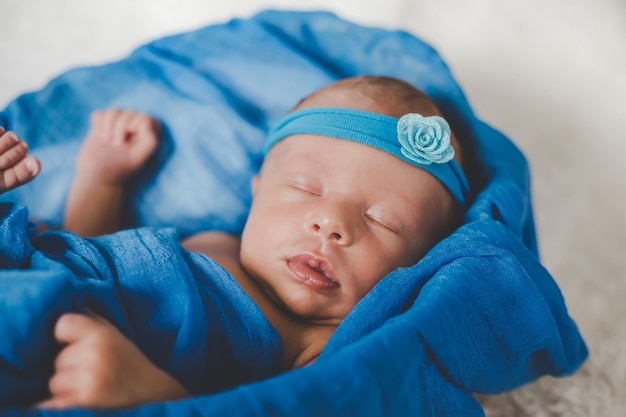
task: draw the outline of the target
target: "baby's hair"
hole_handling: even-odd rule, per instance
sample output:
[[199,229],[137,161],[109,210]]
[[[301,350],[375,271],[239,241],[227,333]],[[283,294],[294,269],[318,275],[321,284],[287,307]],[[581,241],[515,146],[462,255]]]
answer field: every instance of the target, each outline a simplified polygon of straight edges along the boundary
[[383,76],[359,76],[340,80],[316,91],[299,102],[293,110],[297,110],[311,98],[334,91],[343,90],[357,90],[380,105],[386,115],[394,117],[400,117],[406,113],[416,112],[426,116],[441,114],[432,100],[423,92],[407,82],[395,78]]
[[425,116],[438,115],[442,114],[431,99],[423,92],[412,85],[402,80],[384,76],[361,76],[343,80],[332,85],[336,88],[350,88],[358,90],[363,94],[375,101],[379,104],[386,115],[394,117],[400,117],[408,113],[419,113]]

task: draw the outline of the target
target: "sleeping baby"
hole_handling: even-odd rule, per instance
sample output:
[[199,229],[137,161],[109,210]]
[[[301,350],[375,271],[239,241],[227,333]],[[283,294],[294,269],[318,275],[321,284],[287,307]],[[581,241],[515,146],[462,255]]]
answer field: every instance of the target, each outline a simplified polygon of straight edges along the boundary
[[[270,324],[259,337],[271,333],[280,342],[274,369],[278,372],[313,364],[342,320],[375,285],[391,271],[417,263],[427,251],[459,225],[470,198],[470,188],[463,169],[467,169],[460,144],[434,103],[423,93],[404,81],[386,77],[363,76],[337,81],[305,98],[269,132],[263,167],[251,183],[253,198],[247,221],[241,237],[214,231],[201,232],[180,242],[194,262],[214,262],[227,273],[222,278],[243,291],[236,296],[248,299]],[[60,347],[48,385],[49,397],[38,404],[46,408],[87,407],[128,407],[155,401],[175,400],[211,390],[195,387],[150,353],[95,307],[87,305],[83,312],[64,312],[54,325],[54,336]],[[86,239],[119,231],[126,183],[144,165],[158,145],[159,124],[147,115],[117,109],[93,113],[92,127],[77,157],[77,172],[66,204],[65,228],[84,238],[72,237],[76,242],[97,242],[103,238]],[[11,132],[0,132],[0,193],[32,180],[40,171],[40,161],[27,154],[27,146]],[[81,245],[71,246],[80,256]]]

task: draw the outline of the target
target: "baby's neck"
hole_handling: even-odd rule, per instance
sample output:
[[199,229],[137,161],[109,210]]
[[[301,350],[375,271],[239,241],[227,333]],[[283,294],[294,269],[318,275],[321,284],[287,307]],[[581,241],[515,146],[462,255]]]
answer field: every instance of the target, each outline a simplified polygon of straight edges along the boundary
[[281,368],[285,370],[300,367],[312,362],[317,358],[336,329],[336,326],[312,324],[297,318],[277,306],[274,302],[242,267],[239,258],[239,239],[231,235],[217,232],[206,232],[194,236],[181,243],[188,250],[201,253],[211,258],[228,271],[248,295],[257,305],[263,314],[280,336],[282,348],[281,361]]
[[228,270],[243,289],[255,302],[280,336],[283,349],[282,356],[282,366],[284,370],[301,367],[315,361],[336,329],[336,326],[313,324],[293,316],[278,306],[274,302],[250,276],[244,271],[239,262],[234,265],[222,265]]

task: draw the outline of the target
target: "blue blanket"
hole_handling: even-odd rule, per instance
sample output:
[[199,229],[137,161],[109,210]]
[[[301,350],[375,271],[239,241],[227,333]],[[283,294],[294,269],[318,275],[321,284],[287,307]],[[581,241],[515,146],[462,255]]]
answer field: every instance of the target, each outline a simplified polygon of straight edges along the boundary
[[280,368],[280,339],[258,308],[225,270],[205,256],[188,252],[180,247],[177,233],[172,229],[133,229],[90,241],[67,232],[48,233],[41,236],[32,233],[26,209],[0,203],[0,237],[0,265],[4,268],[0,282],[0,387],[0,405],[32,404],[48,396],[47,381],[51,375],[54,356],[59,350],[50,336],[56,317],[65,312],[91,310],[108,318],[154,362],[181,381],[189,391],[196,394],[220,391],[239,384],[275,375]]
[[[165,125],[165,142],[149,168],[132,186],[126,221],[129,226],[150,226],[88,241],[61,231],[38,236],[26,220],[27,210],[8,203],[0,207],[0,385],[13,394],[4,396],[0,415],[42,415],[47,413],[14,407],[41,396],[56,348],[51,336],[52,323],[63,312],[89,307],[111,319],[154,360],[196,393],[215,392],[172,403],[149,405],[115,415],[348,416],[484,415],[472,392],[493,393],[509,390],[545,375],[563,376],[574,372],[587,356],[586,347],[567,310],[559,288],[538,259],[527,162],[508,139],[475,116],[445,63],[432,48],[408,33],[356,26],[331,14],[266,11],[246,20],[237,20],[154,41],[117,63],[67,71],[40,91],[17,98],[0,115],[0,123],[26,138],[45,169],[35,182],[1,197],[27,207],[33,217],[58,226],[76,158],[91,110],[116,106],[152,113]],[[302,97],[333,80],[360,74],[381,74],[403,78],[430,94],[460,134],[473,139],[481,167],[474,179],[478,191],[461,228],[430,251],[417,265],[390,273],[370,292],[341,324],[316,364],[275,376],[278,345],[274,331],[220,267],[204,257],[179,249],[176,239],[206,228],[240,233],[250,204],[249,180],[259,168],[265,132]],[[85,410],[70,412],[81,417],[98,413]],[[219,366],[224,356],[228,372]]]

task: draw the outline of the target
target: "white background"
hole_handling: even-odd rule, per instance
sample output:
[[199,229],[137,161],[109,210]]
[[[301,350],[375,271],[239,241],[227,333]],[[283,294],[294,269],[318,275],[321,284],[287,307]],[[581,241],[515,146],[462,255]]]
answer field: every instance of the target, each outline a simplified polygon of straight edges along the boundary
[[501,398],[484,400],[491,415],[537,415],[534,406],[547,415],[586,415],[626,415],[615,398],[626,396],[626,319],[626,127],[626,0],[436,0],[341,0],[293,1],[231,0],[226,1],[188,0],[0,0],[0,109],[16,95],[41,88],[50,78],[71,67],[98,64],[121,58],[137,46],[155,38],[238,17],[247,17],[265,8],[326,9],[363,25],[405,29],[433,45],[448,63],[479,116],[511,137],[529,158],[533,176],[533,191],[541,257],[563,290],[570,310],[592,349],[591,359],[574,378],[538,383]]

